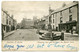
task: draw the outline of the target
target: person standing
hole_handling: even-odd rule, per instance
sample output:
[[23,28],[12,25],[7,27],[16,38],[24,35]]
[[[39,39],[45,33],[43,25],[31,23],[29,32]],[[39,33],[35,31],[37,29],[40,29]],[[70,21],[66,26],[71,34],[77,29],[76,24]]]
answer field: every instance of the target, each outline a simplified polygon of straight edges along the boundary
[[2,40],[4,40],[4,32],[2,27]]

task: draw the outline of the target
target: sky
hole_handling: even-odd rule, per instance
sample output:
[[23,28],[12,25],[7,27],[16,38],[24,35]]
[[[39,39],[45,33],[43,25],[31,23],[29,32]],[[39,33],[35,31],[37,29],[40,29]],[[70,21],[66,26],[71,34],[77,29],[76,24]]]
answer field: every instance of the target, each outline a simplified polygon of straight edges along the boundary
[[54,10],[63,6],[61,5],[65,2],[67,4],[71,3],[71,1],[4,1],[3,0],[2,5],[3,10],[8,11],[9,14],[14,16],[14,19],[16,19],[17,23],[20,23],[23,18],[32,19],[33,19],[34,16],[37,16],[38,19],[43,17],[44,16],[48,15],[49,13],[49,6],[52,7],[50,8]]

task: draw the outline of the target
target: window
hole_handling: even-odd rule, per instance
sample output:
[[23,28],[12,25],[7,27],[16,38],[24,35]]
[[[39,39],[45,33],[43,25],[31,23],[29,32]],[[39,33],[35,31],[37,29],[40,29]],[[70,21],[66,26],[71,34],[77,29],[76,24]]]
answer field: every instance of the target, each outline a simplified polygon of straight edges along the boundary
[[72,13],[72,7],[69,8],[69,13]]
[[5,27],[4,25],[4,29],[5,31]]
[[53,17],[54,19],[54,15],[53,13]]
[[60,16],[62,16],[62,10],[60,13]]
[[8,18],[6,22],[8,25]]
[[53,24],[53,28],[54,30],[54,26]]
[[51,15],[49,18],[49,22],[51,22]]
[[62,17],[60,17],[60,23],[62,23]]
[[69,16],[69,21],[72,21],[72,15]]
[[54,20],[53,18],[53,22],[54,24]]

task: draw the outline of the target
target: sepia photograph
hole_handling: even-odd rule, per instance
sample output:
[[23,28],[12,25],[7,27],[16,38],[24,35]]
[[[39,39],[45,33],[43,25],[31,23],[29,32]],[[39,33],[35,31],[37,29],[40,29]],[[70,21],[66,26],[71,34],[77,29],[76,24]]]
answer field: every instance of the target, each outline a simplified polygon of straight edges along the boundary
[[61,41],[79,41],[79,1],[2,1],[1,12],[1,29],[2,40],[19,40],[34,41],[42,41],[40,40],[46,41],[44,40],[53,41],[58,41],[56,40]]

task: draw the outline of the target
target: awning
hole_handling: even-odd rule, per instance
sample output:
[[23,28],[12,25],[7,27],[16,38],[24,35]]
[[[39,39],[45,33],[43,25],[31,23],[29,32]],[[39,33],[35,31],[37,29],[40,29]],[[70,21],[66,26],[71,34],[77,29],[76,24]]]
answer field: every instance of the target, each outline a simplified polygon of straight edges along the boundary
[[74,20],[72,21],[68,21],[65,23],[61,23],[58,25],[63,24],[61,25],[73,24],[77,23],[78,22]]

